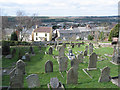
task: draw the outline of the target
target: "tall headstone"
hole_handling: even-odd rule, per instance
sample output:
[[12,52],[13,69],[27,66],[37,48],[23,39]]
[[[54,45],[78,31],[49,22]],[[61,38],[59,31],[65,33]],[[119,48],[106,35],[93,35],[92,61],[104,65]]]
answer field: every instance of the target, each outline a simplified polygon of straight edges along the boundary
[[98,81],[99,82],[109,82],[111,78],[110,77],[110,68],[106,66],[106,67],[103,68],[101,72],[101,75]]
[[53,62],[49,60],[45,63],[45,73],[53,72]]
[[59,49],[59,57],[61,57],[65,55],[65,49],[62,45]]
[[83,55],[82,54],[78,54],[76,57],[79,62],[82,63],[83,63]]
[[48,54],[51,55],[53,54],[53,48],[51,47],[50,46]]
[[64,56],[65,57],[60,57],[58,58],[59,66],[59,71],[62,72],[67,70],[68,58]]
[[27,81],[28,87],[31,88],[39,87],[40,86],[40,82],[37,74],[32,74],[26,77]]
[[92,53],[89,58],[88,70],[92,70],[97,69],[97,57],[96,53]]
[[71,67],[73,67],[77,70],[79,66],[79,62],[78,59],[75,58],[71,60]]
[[67,73],[67,84],[77,84],[78,82],[78,71],[75,70],[74,67],[71,67]]
[[25,69],[25,64],[22,60],[18,60],[16,64],[16,67],[11,71],[9,75],[10,75],[10,88],[23,88],[24,86],[23,87],[24,83],[24,79]]
[[89,54],[91,55],[93,51],[93,44],[91,43],[89,43]]

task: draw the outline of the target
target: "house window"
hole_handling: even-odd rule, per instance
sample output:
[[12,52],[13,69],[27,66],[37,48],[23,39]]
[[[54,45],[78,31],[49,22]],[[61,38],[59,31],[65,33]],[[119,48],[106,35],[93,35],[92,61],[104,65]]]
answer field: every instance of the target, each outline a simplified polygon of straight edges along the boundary
[[38,35],[36,32],[36,37]]
[[47,36],[47,33],[45,33],[45,36]]
[[37,40],[38,40],[37,36],[36,39]]

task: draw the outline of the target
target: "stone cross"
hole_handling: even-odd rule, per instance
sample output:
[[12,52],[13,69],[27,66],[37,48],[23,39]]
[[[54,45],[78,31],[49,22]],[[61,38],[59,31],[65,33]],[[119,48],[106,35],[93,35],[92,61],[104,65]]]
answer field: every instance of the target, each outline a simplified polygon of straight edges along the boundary
[[110,68],[106,66],[106,67],[103,68],[101,72],[101,75],[98,81],[99,82],[109,82],[110,80]]
[[38,87],[40,86],[40,82],[37,74],[32,74],[26,77],[28,85],[29,88],[33,88]]
[[45,73],[53,72],[53,62],[49,60],[45,63]]
[[68,58],[64,56],[65,57],[60,57],[58,58],[59,66],[59,70],[60,72],[64,71],[68,71],[67,70]]
[[88,70],[92,70],[96,69],[97,65],[96,67],[97,60],[97,56],[96,53],[92,53],[89,58]]
[[67,73],[67,84],[77,84],[78,82],[78,71],[76,71],[74,67],[71,67]]

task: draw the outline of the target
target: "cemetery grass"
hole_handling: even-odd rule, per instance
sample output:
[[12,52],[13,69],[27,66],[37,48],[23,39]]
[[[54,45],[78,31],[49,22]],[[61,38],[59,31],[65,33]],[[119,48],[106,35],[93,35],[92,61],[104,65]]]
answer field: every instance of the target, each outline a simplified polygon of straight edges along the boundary
[[[56,77],[61,81],[65,88],[118,88],[118,87],[110,82],[104,83],[98,83],[98,81],[100,74],[101,74],[100,69],[103,69],[103,67],[107,66],[111,68],[110,73],[111,76],[113,77],[118,75],[118,66],[114,65],[111,62],[110,64],[111,58],[112,57],[108,57],[104,55],[107,54],[108,54],[112,55],[113,51],[113,48],[109,47],[106,47],[94,48],[94,52],[96,52],[100,58],[102,56],[103,58],[107,57],[108,59],[109,60],[98,61],[97,63],[97,67],[98,69],[94,71],[88,71],[90,75],[91,75],[93,79],[89,78],[82,70],[88,67],[89,56],[85,56],[84,61],[84,63],[79,64],[78,77],[78,84],[66,84],[66,80],[67,76],[66,72],[62,72],[62,75],[65,77],[63,78],[59,72],[59,66],[57,60],[52,57],[52,55],[45,55],[44,51],[48,51],[49,47],[42,47],[42,48],[41,52],[37,46],[34,46],[34,50],[36,55],[35,56],[31,56],[31,61],[25,61],[26,65],[26,74],[24,78],[24,87],[27,88],[27,86],[28,86],[25,78],[29,75],[32,74],[38,74],[41,86],[39,87],[42,88],[47,88],[47,84],[50,83],[50,78],[55,77]],[[10,60],[3,57],[2,64],[3,67],[5,68],[15,66],[15,63],[18,59],[18,49],[17,47],[17,52],[15,57]],[[47,60],[51,60],[53,63],[53,72],[51,73],[45,73],[45,63]],[[4,75],[2,78],[2,85],[5,86],[9,86],[9,75]],[[79,49],[76,45],[73,50],[72,48],[74,54],[77,55],[78,53],[78,51],[84,51],[85,49],[86,43],[85,45],[81,45]],[[53,55],[58,55],[58,50],[57,52],[56,49],[53,51]],[[70,64],[70,60],[68,60],[68,66],[67,70],[69,70],[71,66]],[[21,47],[21,51],[23,54],[24,56],[24,49],[25,48]],[[66,47],[65,53],[68,53],[68,51]],[[97,59],[100,60],[101,58]],[[68,44],[67,46],[69,46]],[[11,49],[13,49],[12,47]]]

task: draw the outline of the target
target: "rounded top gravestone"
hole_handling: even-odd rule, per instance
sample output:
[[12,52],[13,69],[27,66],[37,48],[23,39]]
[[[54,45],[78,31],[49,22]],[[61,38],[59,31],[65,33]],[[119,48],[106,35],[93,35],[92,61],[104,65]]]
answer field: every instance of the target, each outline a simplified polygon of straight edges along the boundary
[[52,88],[58,88],[59,84],[59,81],[57,77],[53,78],[50,79],[50,84]]

